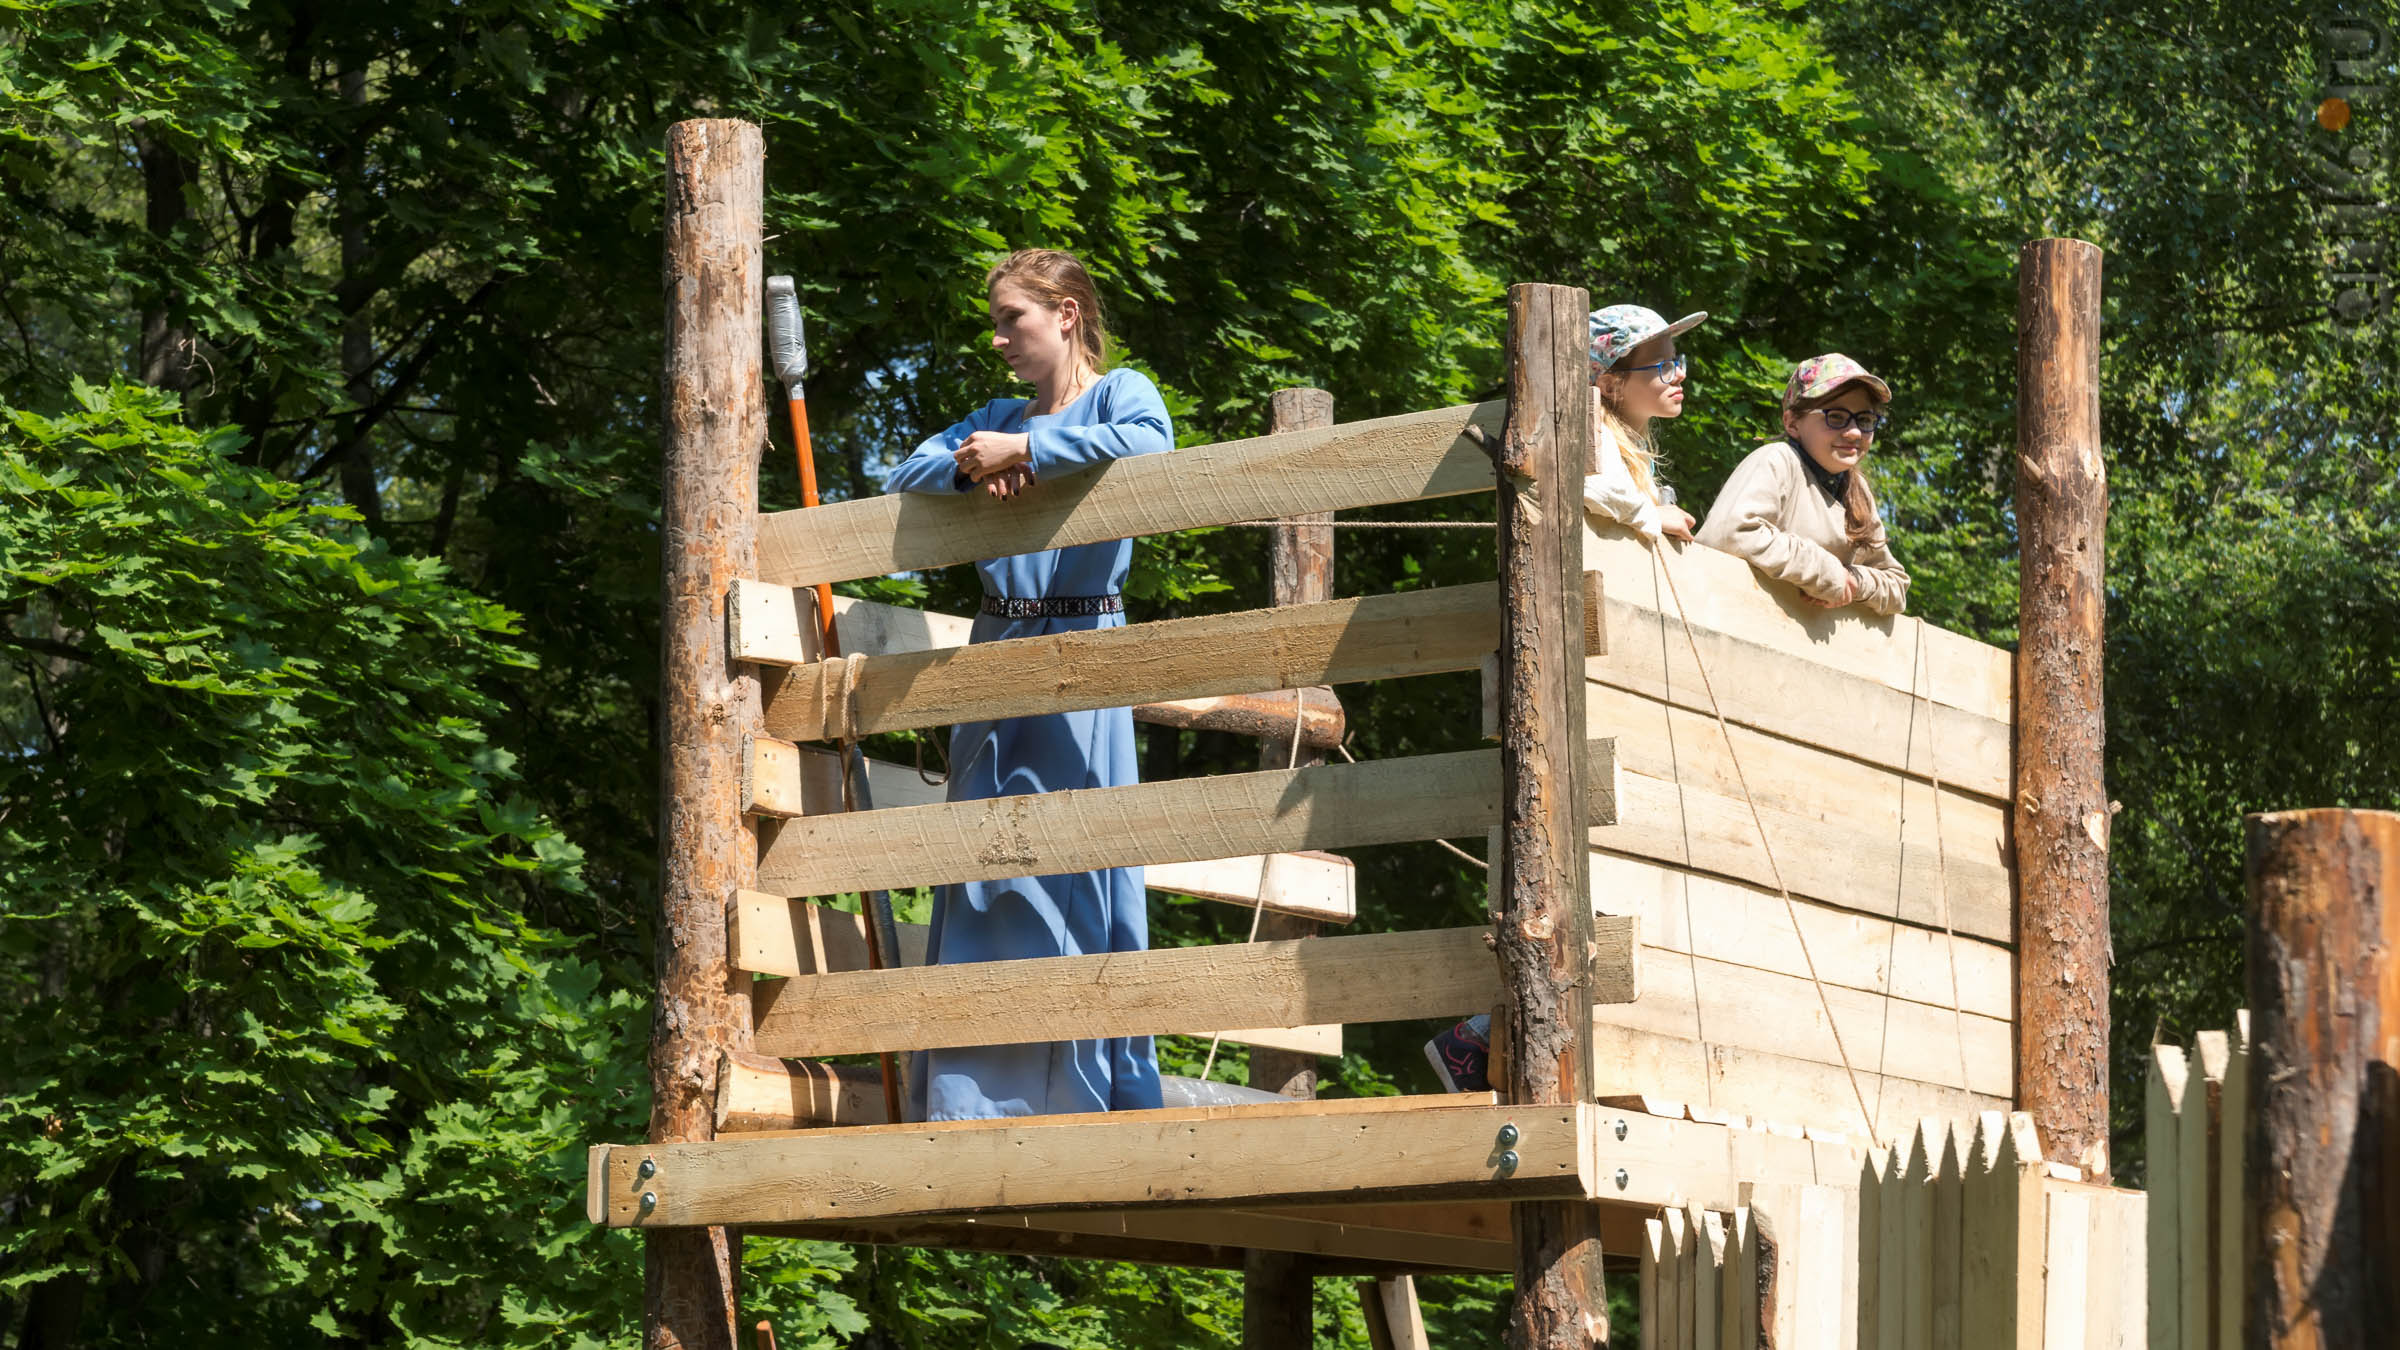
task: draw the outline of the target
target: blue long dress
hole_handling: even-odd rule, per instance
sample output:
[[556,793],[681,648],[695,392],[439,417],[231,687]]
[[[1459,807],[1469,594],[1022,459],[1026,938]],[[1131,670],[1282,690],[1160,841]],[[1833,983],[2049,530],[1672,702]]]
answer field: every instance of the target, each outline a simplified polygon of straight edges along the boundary
[[[936,964],[1144,950],[1148,944],[1143,869],[1119,869],[940,886],[933,907],[927,960]],[[1151,1038],[1143,1037],[928,1051],[913,1088],[913,1118],[937,1121],[1159,1107],[1160,1085]],[[1045,482],[1124,456],[1165,452],[1174,446],[1169,414],[1153,382],[1135,370],[1112,370],[1059,412],[1027,419],[1025,399],[997,399],[919,446],[886,480],[886,491],[962,493],[975,487],[955,466],[954,452],[974,431],[1026,432],[1036,481]],[[957,725],[952,733],[948,801],[1136,783],[1138,775],[1131,711],[1119,708]],[[1123,540],[1009,556],[977,563],[986,595],[1024,598],[1119,595],[1129,569],[1133,541]],[[1123,614],[1008,619],[979,613],[971,633],[972,643],[1124,625]],[[988,501],[991,511],[1008,511],[1009,502]]]

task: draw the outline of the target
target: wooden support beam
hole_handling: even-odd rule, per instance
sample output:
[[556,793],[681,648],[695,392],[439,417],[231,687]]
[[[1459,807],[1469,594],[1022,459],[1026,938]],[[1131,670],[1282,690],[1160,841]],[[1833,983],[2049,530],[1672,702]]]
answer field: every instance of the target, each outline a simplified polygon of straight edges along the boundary
[[[880,1219],[1017,1209],[1110,1208],[1167,1203],[1241,1205],[1314,1199],[1501,1199],[1592,1195],[1591,1138],[1583,1107],[1471,1106],[1338,1112],[1320,1102],[1216,1109],[1210,1114],[1156,1111],[1090,1117],[962,1122],[959,1129],[887,1126],[747,1137],[705,1143],[611,1147],[602,1169],[608,1225],[644,1228]],[[1504,1166],[1501,1126],[1516,1126],[1516,1166]]]
[[[1294,851],[1268,855],[1147,864],[1144,872],[1147,889],[1248,907],[1262,903],[1269,912],[1290,914],[1328,923],[1349,924],[1357,917],[1355,866],[1346,858],[1320,851]],[[938,805],[946,799],[940,781],[929,783],[911,767],[867,759],[866,770],[873,800],[878,809]],[[840,813],[840,760],[832,751],[802,746],[798,758],[803,816]],[[766,827],[771,844],[774,824]]]
[[1373,1350],[1431,1350],[1412,1280],[1409,1276],[1361,1282],[1357,1289]]
[[[757,728],[760,705],[756,681],[729,655],[721,603],[733,579],[754,572],[757,459],[767,437],[763,373],[762,138],[757,126],[733,120],[694,120],[671,125],[666,140],[664,275],[666,317],[660,527],[662,546],[660,870],[655,1013],[650,1041],[651,1139],[664,1146],[712,1138],[718,1060],[747,1039],[749,1006],[727,956],[724,897],[751,883],[756,844],[741,801],[744,738]],[[645,1244],[644,1343],[651,1350],[733,1350],[738,1314],[739,1235],[714,1229],[650,1235]]]
[[[753,973],[784,977],[870,970],[863,917],[817,904],[750,891],[738,892],[732,911],[732,942],[739,968]],[[1341,1055],[1343,1030],[1338,1023],[1282,1028],[1222,1028],[1197,1026],[1184,1029],[1191,1034],[1214,1035],[1237,1044],[1264,1046],[1289,1054],[1314,1057]],[[899,924],[900,966],[924,968],[928,929],[926,925]]]
[[[813,590],[737,580],[728,599],[734,649],[738,658],[776,667],[808,667],[822,661]],[[872,657],[967,648],[973,624],[967,618],[838,596],[834,602],[846,655]],[[1136,722],[1264,737],[1288,737],[1292,715],[1290,697],[1238,694],[1138,704],[1132,710]],[[1301,722],[1304,743],[1328,749],[1340,743],[1347,729],[1341,705],[1330,689],[1314,687],[1303,690]],[[777,707],[790,677],[771,672],[766,679],[769,730],[780,736],[810,739],[798,729],[776,730],[789,710]],[[808,679],[834,678],[823,671]]]
[[[1489,929],[1462,928],[828,974],[758,983],[755,1045],[762,1054],[797,1057],[1209,1031],[1218,1027],[1293,1027],[1462,1015],[1496,1003],[1499,976],[1489,950]],[[1617,918],[1599,923],[1583,978],[1599,1001],[1628,1001],[1634,994],[1634,922]]]
[[2017,672],[2014,836],[2023,908],[2019,925],[2018,1102],[2033,1116],[2052,1153],[2100,1181],[2109,1176],[2110,945],[2108,867],[2111,809],[2104,780],[2103,666],[2107,496],[2100,423],[2101,250],[2080,240],[2043,238],[2026,244],[2020,258],[2017,521],[2020,540],[2020,612]]
[[[1313,1280],[1292,1253],[1256,1249],[1245,1263],[1243,1340],[1246,1350],[1267,1350],[1314,1343]],[[1335,540],[1331,512],[1292,518],[1269,535],[1270,603],[1285,612],[1332,603]],[[1314,1098],[1318,1068],[1315,1058],[1256,1048],[1249,1055],[1249,1082],[1254,1086],[1296,1099]],[[1270,433],[1281,434],[1332,426],[1335,402],[1328,391],[1296,388],[1276,391],[1271,400]],[[1326,745],[1312,744],[1295,732],[1262,740],[1259,767],[1262,771],[1290,770],[1324,764]],[[1259,914],[1252,936],[1270,941],[1297,940],[1317,935],[1319,926],[1305,919]],[[1293,677],[1286,682],[1295,686],[1312,682]]]
[[[968,646],[823,661],[779,672],[770,682],[765,725],[778,738],[812,740],[1098,708],[1149,704],[1136,715],[1152,723],[1260,731],[1288,728],[1292,689],[1474,669],[1498,640],[1497,587],[1483,583],[1001,640]],[[1303,726],[1320,747],[1340,742],[1340,707],[1327,690],[1303,705]]]
[[1198,1242],[1033,1228],[1025,1215],[963,1216],[945,1221],[911,1221],[753,1225],[744,1230],[746,1239],[772,1238],[969,1251],[997,1254],[1117,1261],[1191,1268],[1239,1269],[1247,1256],[1244,1248]]
[[[2251,1051],[2246,1088],[2249,1116],[2230,1137],[2246,1151],[2247,1278],[2249,1295],[2243,1344],[2272,1350],[2387,1343],[2400,1315],[2400,1003],[2400,813],[2329,809],[2246,816],[2249,919],[2247,956]],[[2199,1162],[2186,1154],[2179,1162],[2188,1171]]]
[[[1280,852],[1483,835],[1499,817],[1501,757],[1490,750],[1231,775],[786,820],[765,847],[759,866],[760,889],[807,896]],[[1607,742],[1593,742],[1576,760],[1579,818],[1604,823],[1615,821],[1614,761]]]
[[759,517],[759,579],[783,585],[812,585],[952,565],[1039,548],[1055,548],[1309,512],[1321,512],[1485,491],[1490,485],[1488,457],[1467,434],[1470,427],[1496,434],[1505,408],[1496,401],[1177,450],[1172,456],[1137,456],[1046,483],[1004,504],[976,495],[893,494]]
[[[1593,1080],[1588,1055],[1594,997],[1585,973],[1593,935],[1584,832],[1593,822],[1587,813],[1583,647],[1586,601],[1583,589],[1581,484],[1589,453],[1587,296],[1580,288],[1521,283],[1510,288],[1507,345],[1508,417],[1497,446],[1499,571],[1502,617],[1500,652],[1500,860],[1492,897],[1503,991],[1493,1044],[1506,1064],[1509,1098],[1532,1106],[1571,1103],[1588,1098]],[[1508,1335],[1513,1350],[1582,1350],[1608,1334],[1600,1235],[1591,1205],[1529,1203],[1516,1212],[1517,1271]]]
[[880,1073],[871,1066],[838,1065],[808,1061],[792,1062],[742,1051],[727,1051],[718,1068],[715,1129],[719,1135],[773,1129],[879,1124],[888,1121]]

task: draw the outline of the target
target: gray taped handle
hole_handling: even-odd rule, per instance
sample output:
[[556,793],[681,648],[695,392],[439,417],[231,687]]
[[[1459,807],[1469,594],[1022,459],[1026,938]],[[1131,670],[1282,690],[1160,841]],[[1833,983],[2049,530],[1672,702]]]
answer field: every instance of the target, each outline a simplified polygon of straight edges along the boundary
[[793,278],[786,274],[768,277],[766,285],[766,313],[770,354],[778,377],[791,393],[796,394],[801,390],[807,367],[806,350],[802,315]]

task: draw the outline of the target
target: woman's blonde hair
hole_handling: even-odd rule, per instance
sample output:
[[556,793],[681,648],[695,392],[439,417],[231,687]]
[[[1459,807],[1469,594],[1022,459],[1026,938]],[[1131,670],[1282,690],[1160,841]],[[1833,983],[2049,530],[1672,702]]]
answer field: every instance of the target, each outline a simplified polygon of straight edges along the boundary
[[1081,355],[1095,375],[1106,371],[1108,337],[1095,284],[1081,262],[1072,253],[1051,249],[1020,249],[1006,256],[986,274],[987,297],[1003,281],[1015,283],[1052,310],[1058,310],[1065,301],[1074,300],[1079,313],[1073,334]]
[[[1616,443],[1631,477],[1642,493],[1653,501],[1664,504],[1656,483],[1655,467],[1660,458],[1655,439],[1645,430],[1636,430],[1619,406],[1629,376],[1624,372],[1613,370],[1600,373],[1594,383],[1599,393],[1600,425]],[[1592,448],[1595,458],[1602,450],[1596,443]],[[1592,469],[1597,470],[1596,457]]]
[[[1888,539],[1865,468],[1865,452],[1860,462],[1849,470],[1847,484],[1843,497],[1846,536],[1855,546],[1884,547]],[[1860,380],[1850,380],[1816,398],[1797,400],[1785,414],[1786,434],[1797,441],[1799,419],[1831,404],[1846,391],[1854,387],[1864,388],[1873,397],[1873,387]],[[1886,400],[1875,398],[1877,409],[1886,406]],[[1871,453],[1871,442],[1866,453]]]

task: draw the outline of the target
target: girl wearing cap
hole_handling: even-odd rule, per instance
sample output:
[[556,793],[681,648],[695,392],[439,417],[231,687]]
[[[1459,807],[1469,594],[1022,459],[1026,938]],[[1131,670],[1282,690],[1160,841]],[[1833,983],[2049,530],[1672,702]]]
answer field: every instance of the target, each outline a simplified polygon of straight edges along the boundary
[[1683,408],[1685,359],[1676,352],[1675,338],[1704,322],[1708,314],[1699,311],[1671,323],[1648,307],[1626,304],[1595,311],[1589,316],[1593,463],[1584,488],[1586,510],[1631,526],[1652,542],[1664,536],[1692,540],[1693,518],[1672,503],[1673,493],[1657,481],[1658,452],[1648,429],[1652,419],[1678,417]]
[[1788,440],[1768,443],[1746,457],[1723,486],[1697,536],[1701,542],[1743,558],[1763,574],[1795,585],[1810,602],[1831,609],[1861,602],[1880,615],[1904,610],[1910,578],[1891,552],[1862,461],[1879,431],[1888,424],[1889,386],[1847,356],[1831,352],[1802,362],[1788,380],[1781,411]]
[[[951,495],[979,492],[1004,503],[1043,482],[1123,457],[1169,451],[1175,445],[1169,415],[1154,384],[1137,370],[1106,370],[1106,339],[1093,280],[1072,254],[1025,249],[1000,262],[986,277],[994,346],[1034,397],[995,399],[921,445],[889,475],[886,490]],[[1148,942],[1143,871],[1137,867],[941,886],[934,903],[926,960],[937,964],[1144,950]],[[1150,1037],[933,1050],[910,1085],[912,1120],[945,1120],[1158,1107],[1161,1087]],[[962,724],[952,730],[948,798],[952,802],[1138,782],[1132,714],[1120,708]],[[1131,540],[1032,552],[977,563],[985,596],[970,637],[973,643],[1121,626]]]

